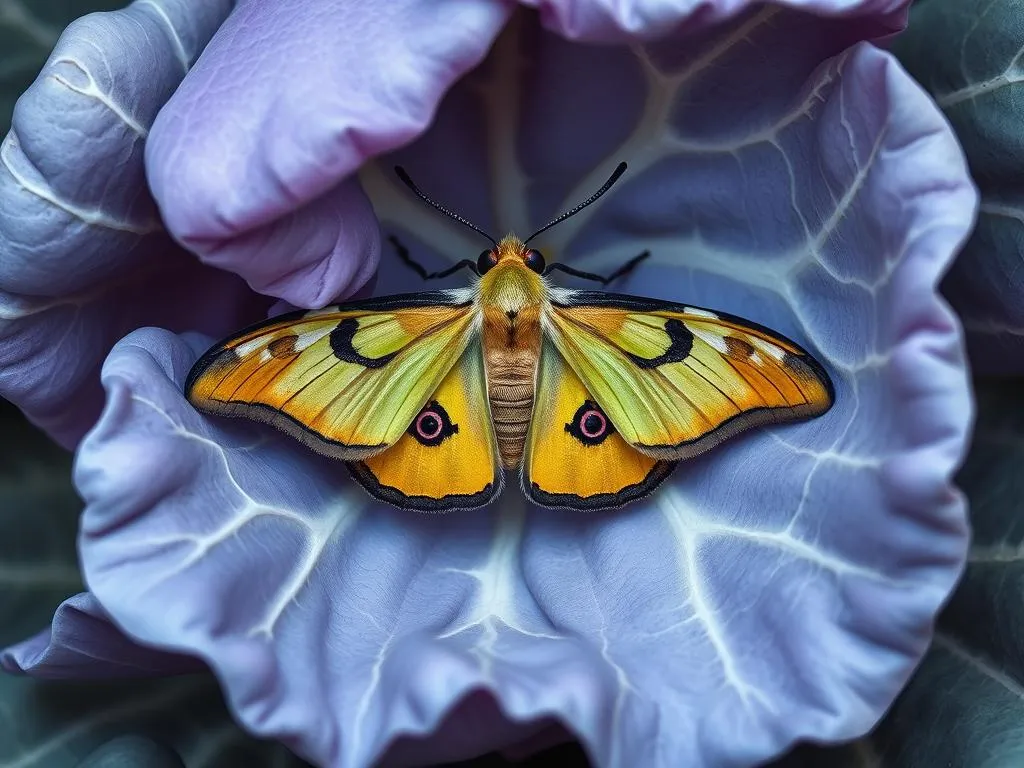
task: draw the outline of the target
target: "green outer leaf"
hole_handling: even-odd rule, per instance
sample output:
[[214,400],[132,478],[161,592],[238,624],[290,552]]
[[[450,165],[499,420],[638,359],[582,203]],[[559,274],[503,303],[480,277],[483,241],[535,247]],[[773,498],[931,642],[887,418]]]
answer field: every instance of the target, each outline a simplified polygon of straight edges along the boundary
[[42,630],[49,624],[54,608],[64,599],[83,590],[75,544],[81,503],[71,484],[71,456],[25,422],[12,406],[0,400],[0,586],[0,645],[6,645]]
[[976,650],[961,645],[944,632],[940,632],[912,682],[876,735],[879,748],[886,756],[885,765],[897,768],[1008,768],[1024,765],[1024,694],[1018,682],[1000,672],[996,665]]
[[965,151],[982,197],[976,229],[942,287],[963,318],[975,364],[992,373],[1024,373],[1024,7],[1019,0],[929,0],[913,5],[907,30],[894,41],[893,50],[909,72],[930,92],[949,119]]
[[[92,768],[150,768],[158,747],[131,737],[103,747],[106,741],[125,734],[143,733],[180,751],[188,768],[241,765],[287,767],[304,765],[280,746],[251,739],[230,719],[213,676],[194,676],[123,683],[47,683],[0,673],[0,768],[71,768],[84,759],[93,761]],[[82,590],[75,545],[81,503],[71,483],[71,456],[25,422],[16,408],[0,399],[0,644],[6,645],[45,629],[60,601]],[[87,758],[97,748],[102,752]]]
[[881,768],[891,764],[883,762],[874,745],[869,739],[865,738],[839,747],[820,747],[805,745],[798,747],[781,759],[765,768]]
[[902,768],[1007,768],[1024,765],[1024,470],[1024,378],[977,383],[978,417],[972,448],[957,480],[970,499],[973,539],[964,578],[939,619],[939,628],[932,647],[911,682],[873,737],[878,751],[885,756],[884,765]]
[[128,736],[115,739],[101,747],[79,764],[78,768],[129,768],[134,765],[145,766],[149,768],[185,768],[179,756],[158,742],[139,736]]
[[960,585],[940,619],[943,628],[958,642],[985,655],[997,670],[1020,683],[1024,683],[1024,381],[1010,381],[984,386],[979,390],[980,412],[972,451],[960,475],[960,482],[970,496],[973,538],[968,557],[968,567]]

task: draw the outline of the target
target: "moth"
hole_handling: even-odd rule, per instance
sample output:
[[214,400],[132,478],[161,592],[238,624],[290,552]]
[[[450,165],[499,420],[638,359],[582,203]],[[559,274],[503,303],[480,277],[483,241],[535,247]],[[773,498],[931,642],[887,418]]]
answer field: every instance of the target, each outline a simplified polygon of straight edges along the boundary
[[649,253],[641,253],[609,276],[597,275],[546,260],[529,241],[599,199],[627,169],[623,162],[596,193],[523,240],[510,233],[499,241],[422,193],[400,166],[394,170],[410,190],[435,209],[491,241],[492,247],[445,270],[430,274],[393,238],[399,256],[425,279],[441,278],[466,268],[478,276],[471,287],[387,296],[282,315],[250,327],[210,348],[192,367],[185,385],[186,398],[201,412],[266,421],[316,451],[344,462],[355,479],[374,497],[402,508],[427,511],[470,509],[486,505],[502,492],[506,473],[518,473],[524,495],[543,507],[589,510],[619,507],[649,494],[669,476],[677,462],[691,458],[752,427],[808,419],[825,413],[834,401],[834,388],[823,366],[792,340],[748,320],[703,308],[636,296],[556,287],[546,278],[555,270],[606,285],[636,267]]

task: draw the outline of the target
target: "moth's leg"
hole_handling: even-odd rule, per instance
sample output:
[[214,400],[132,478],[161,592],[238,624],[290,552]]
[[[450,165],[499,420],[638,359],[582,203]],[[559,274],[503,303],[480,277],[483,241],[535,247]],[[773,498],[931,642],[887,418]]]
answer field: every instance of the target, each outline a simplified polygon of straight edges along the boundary
[[632,271],[637,265],[650,256],[650,252],[646,250],[632,258],[609,275],[605,276],[583,271],[558,263],[554,263],[550,265],[545,269],[544,274],[546,275],[555,270],[561,271],[567,274],[581,278],[595,281],[606,285]]
[[408,250],[399,240],[396,236],[390,235],[387,240],[394,248],[400,260],[412,269],[424,279],[427,279],[428,272],[423,266],[412,258]]
[[436,272],[430,273],[419,263],[412,258],[407,248],[393,235],[389,235],[388,240],[395,249],[398,256],[403,262],[417,273],[424,280],[436,279],[446,277],[464,268],[469,268],[476,273],[476,264],[469,260],[463,260],[447,269]]

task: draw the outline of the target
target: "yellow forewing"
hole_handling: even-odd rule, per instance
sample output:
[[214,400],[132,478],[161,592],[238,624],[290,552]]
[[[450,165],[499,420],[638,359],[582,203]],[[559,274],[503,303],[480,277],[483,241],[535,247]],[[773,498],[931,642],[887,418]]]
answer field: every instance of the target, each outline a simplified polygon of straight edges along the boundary
[[830,408],[834,397],[831,383],[822,366],[794,342],[757,325],[728,315],[652,300],[613,294],[577,291],[561,293],[545,316],[545,332],[610,418],[625,441],[651,456],[668,459],[689,458],[752,426],[798,420],[820,415]]
[[594,509],[620,506],[648,494],[668,476],[675,463],[652,458],[631,447],[620,435],[575,373],[562,359],[550,342],[546,342],[542,349],[533,417],[527,441],[523,471],[524,492],[533,500],[542,506]]
[[362,461],[349,464],[354,476],[373,496],[401,507],[432,511],[472,508],[486,504],[501,491],[502,480],[497,447],[488,404],[482,354],[478,341],[470,345],[397,442],[385,451]]
[[370,456],[396,443],[469,344],[473,329],[471,305],[451,292],[430,292],[347,304],[332,308],[287,314],[250,328],[212,348],[194,366],[184,387],[188,398],[201,411],[232,416],[244,416],[268,422],[323,453],[350,461]]

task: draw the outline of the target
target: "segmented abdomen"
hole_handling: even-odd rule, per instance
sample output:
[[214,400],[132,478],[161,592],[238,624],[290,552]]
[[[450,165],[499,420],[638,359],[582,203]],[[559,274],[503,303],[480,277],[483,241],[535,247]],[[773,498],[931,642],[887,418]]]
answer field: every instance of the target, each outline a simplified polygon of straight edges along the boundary
[[495,365],[488,373],[488,392],[499,451],[505,468],[515,468],[519,466],[522,458],[533,406],[535,366],[521,361],[517,363]]

